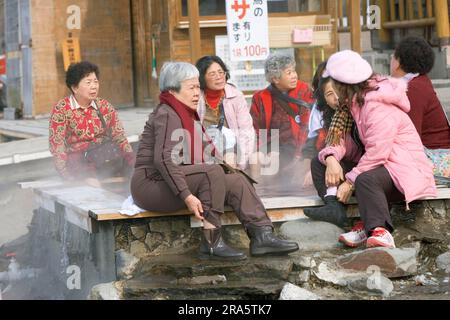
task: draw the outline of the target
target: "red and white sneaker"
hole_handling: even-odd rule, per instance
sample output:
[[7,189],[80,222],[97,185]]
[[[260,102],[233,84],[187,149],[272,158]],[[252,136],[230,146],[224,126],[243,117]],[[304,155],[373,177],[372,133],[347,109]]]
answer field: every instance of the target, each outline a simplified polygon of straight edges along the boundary
[[340,242],[349,247],[355,248],[365,243],[367,239],[367,236],[364,229],[364,225],[362,221],[357,222],[351,231],[340,235],[339,238],[339,242]]
[[380,247],[395,248],[395,243],[393,238],[389,231],[388,232],[385,228],[379,227],[378,227],[373,230],[371,237],[368,238],[367,243],[367,247],[369,248],[376,247]]

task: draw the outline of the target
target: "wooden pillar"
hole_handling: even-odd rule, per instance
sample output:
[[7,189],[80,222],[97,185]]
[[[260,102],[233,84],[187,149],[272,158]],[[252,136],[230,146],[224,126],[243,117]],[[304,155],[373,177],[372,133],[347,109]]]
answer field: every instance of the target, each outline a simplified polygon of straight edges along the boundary
[[418,0],[417,2],[418,16],[419,19],[423,19],[424,17],[423,11],[423,7],[422,0]]
[[399,20],[401,21],[405,20],[405,4],[404,0],[398,0],[399,4]]
[[141,107],[145,105],[145,101],[149,96],[148,84],[149,68],[147,61],[147,49],[145,34],[146,30],[145,25],[145,11],[146,9],[145,0],[131,0],[132,30],[133,61],[134,96],[135,104],[136,106]]
[[377,0],[376,4],[380,7],[381,15],[381,27],[379,31],[379,37],[380,41],[384,44],[388,44],[390,41],[390,31],[384,28],[384,23],[388,21],[388,16],[389,12],[388,5],[388,0]]
[[389,0],[390,10],[390,21],[392,22],[396,21],[396,13],[395,0]]
[[195,64],[197,60],[201,57],[201,42],[200,25],[199,4],[199,0],[188,0],[188,4],[189,26],[190,44],[191,48],[191,63]]
[[362,49],[361,40],[361,24],[360,17],[361,1],[359,0],[351,0],[350,3],[350,15],[349,19],[350,21],[351,43],[352,50],[361,53]]
[[407,19],[410,20],[414,19],[414,7],[413,0],[407,0]]
[[342,13],[342,0],[341,0],[337,2],[334,0],[328,0],[327,3],[327,12],[325,12],[331,16],[332,32],[332,38],[331,40],[333,48],[333,51],[337,51],[339,47],[339,43],[338,30],[339,20],[342,16],[343,15],[339,16],[339,5],[341,5],[341,15]]
[[435,5],[436,27],[438,37],[440,41],[440,45],[449,45],[450,32],[449,17],[448,4],[448,0],[434,0]]
[[426,0],[427,16],[428,18],[432,18],[433,16],[433,9],[432,0]]

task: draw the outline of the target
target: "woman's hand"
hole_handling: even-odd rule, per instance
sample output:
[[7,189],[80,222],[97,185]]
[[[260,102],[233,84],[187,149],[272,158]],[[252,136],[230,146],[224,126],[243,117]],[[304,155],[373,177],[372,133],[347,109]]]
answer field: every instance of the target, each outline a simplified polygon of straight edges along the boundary
[[327,187],[331,187],[338,186],[342,180],[343,182],[344,180],[344,176],[342,167],[335,157],[333,156],[329,156],[326,160],[326,165],[325,182]]
[[347,181],[346,181],[340,185],[337,192],[337,200],[343,203],[347,203],[351,196],[353,192],[353,186]]
[[304,178],[303,186],[306,187],[312,186],[313,185],[312,174],[310,169],[306,174]]
[[185,203],[189,210],[189,211],[194,213],[196,218],[200,220],[204,220],[204,217],[202,216],[203,212],[203,210],[201,202],[198,198],[191,194],[185,199]]
[[101,182],[98,179],[94,178],[86,178],[85,181],[86,184],[92,187],[99,188],[103,187],[102,186]]

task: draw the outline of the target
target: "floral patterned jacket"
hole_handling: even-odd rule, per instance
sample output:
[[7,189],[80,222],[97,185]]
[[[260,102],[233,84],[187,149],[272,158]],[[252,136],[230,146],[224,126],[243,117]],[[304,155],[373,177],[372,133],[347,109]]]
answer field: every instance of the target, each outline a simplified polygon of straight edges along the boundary
[[102,114],[107,125],[111,130],[113,140],[120,148],[124,158],[131,167],[135,158],[132,148],[125,135],[124,129],[113,106],[106,100],[98,98],[89,108],[85,109],[75,106],[76,102],[72,96],[63,99],[56,104],[52,111],[49,124],[49,148],[54,157],[54,161],[57,171],[63,178],[71,180],[83,176],[90,176],[95,175],[95,168],[86,164],[83,158],[83,154],[89,147],[91,143],[101,143],[107,137],[107,133],[97,113],[97,107]]

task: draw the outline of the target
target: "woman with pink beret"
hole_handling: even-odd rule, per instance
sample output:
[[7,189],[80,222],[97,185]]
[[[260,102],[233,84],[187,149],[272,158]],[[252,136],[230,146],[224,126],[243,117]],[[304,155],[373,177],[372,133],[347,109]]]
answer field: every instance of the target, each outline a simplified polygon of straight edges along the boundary
[[[391,202],[405,201],[407,209],[410,202],[424,197],[436,197],[436,190],[431,163],[426,157],[421,140],[408,114],[410,105],[406,92],[407,87],[404,81],[374,74],[370,64],[354,51],[346,50],[332,55],[328,61],[323,77],[331,77],[335,93],[339,101],[339,106],[333,119],[326,139],[327,147],[320,152],[318,158],[311,163],[314,183],[319,194],[324,200],[325,206],[314,209],[305,209],[305,214],[312,219],[325,221],[344,226],[346,221],[346,214],[343,206],[355,190],[362,222],[357,224],[352,231],[341,235],[339,241],[351,247],[356,247],[365,243],[370,247],[396,247],[391,233],[394,229],[390,215],[389,206]],[[347,165],[353,162],[354,167]]]

